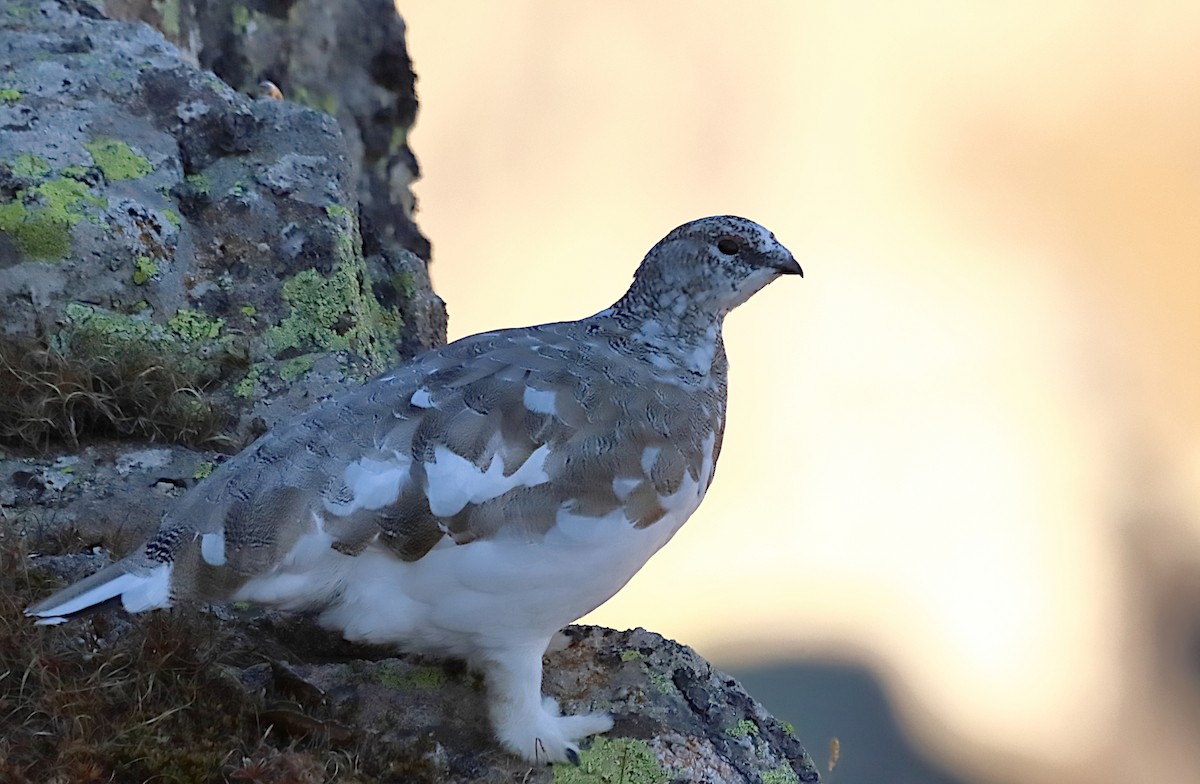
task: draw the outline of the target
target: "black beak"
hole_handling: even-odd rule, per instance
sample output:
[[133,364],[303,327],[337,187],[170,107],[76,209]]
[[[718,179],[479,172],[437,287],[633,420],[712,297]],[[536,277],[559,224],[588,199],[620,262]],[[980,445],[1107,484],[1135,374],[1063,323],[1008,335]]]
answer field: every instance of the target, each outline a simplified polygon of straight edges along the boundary
[[788,255],[786,260],[781,260],[774,266],[779,270],[781,274],[792,274],[799,275],[802,279],[804,274],[798,262],[792,256]]

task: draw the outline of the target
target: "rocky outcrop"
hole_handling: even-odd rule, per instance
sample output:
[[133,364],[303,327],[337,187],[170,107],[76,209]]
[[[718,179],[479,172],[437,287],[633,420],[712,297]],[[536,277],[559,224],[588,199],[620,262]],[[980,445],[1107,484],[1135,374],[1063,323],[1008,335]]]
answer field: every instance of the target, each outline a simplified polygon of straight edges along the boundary
[[100,5],[110,17],[141,20],[155,27],[198,64],[241,92],[256,93],[264,80],[276,85],[287,99],[328,114],[337,120],[347,144],[353,180],[360,199],[364,241],[385,251],[406,250],[428,262],[431,247],[412,220],[415,201],[409,185],[420,175],[417,161],[408,145],[408,132],[416,116],[415,78],[405,43],[405,28],[392,0],[359,0],[333,3],[322,0],[103,0]]
[[[0,402],[0,434],[34,443],[79,437],[79,428],[95,424],[116,434],[237,447],[292,410],[287,404],[264,405],[283,387],[315,393],[382,370],[402,357],[445,340],[445,311],[429,285],[425,262],[409,251],[362,235],[354,158],[334,118],[287,101],[249,98],[193,64],[147,25],[102,19],[90,6],[15,1],[0,7],[0,329],[0,388],[15,392]],[[59,395],[60,380],[81,377],[79,395]],[[4,426],[5,419],[26,421],[24,429]]]

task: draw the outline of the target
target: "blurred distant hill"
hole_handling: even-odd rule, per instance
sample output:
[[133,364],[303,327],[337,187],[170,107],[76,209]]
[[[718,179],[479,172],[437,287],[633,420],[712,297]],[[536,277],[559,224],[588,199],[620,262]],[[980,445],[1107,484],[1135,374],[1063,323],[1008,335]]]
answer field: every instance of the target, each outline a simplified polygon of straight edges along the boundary
[[[876,679],[865,668],[844,664],[781,661],[749,667],[724,668],[777,718],[794,724],[796,736],[804,739],[822,774],[822,780],[831,784],[970,784],[968,780],[955,777],[916,750],[903,735],[893,711]],[[836,737],[839,741],[840,754],[833,772],[828,772],[829,740]]]

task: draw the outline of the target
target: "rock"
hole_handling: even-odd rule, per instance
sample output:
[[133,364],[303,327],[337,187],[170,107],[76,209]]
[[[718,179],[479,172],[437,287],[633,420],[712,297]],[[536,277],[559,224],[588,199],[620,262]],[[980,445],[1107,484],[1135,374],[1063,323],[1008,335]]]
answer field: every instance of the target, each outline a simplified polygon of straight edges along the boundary
[[[42,390],[0,401],[0,435],[41,445],[54,438],[77,442],[77,428],[98,422],[102,432],[237,448],[312,397],[384,369],[403,356],[445,341],[445,308],[431,291],[423,260],[373,235],[369,256],[364,258],[354,160],[333,118],[286,101],[248,98],[194,65],[146,25],[106,20],[85,3],[14,1],[0,9],[0,312],[0,369],[0,391],[42,383]],[[82,378],[69,405],[55,398],[55,377]],[[46,432],[13,429],[13,420],[47,423]],[[286,386],[291,396],[265,404]]]
[[[406,139],[418,110],[414,76],[405,41],[405,26],[392,0],[362,0],[350,3],[333,3],[317,0],[252,1],[220,0],[106,0],[100,5],[113,18],[138,19],[153,25],[197,63],[245,94],[258,94],[260,84],[267,80],[279,89],[283,98],[336,117],[347,143],[353,176],[361,202],[364,240],[389,250],[406,250],[427,262],[431,247],[412,220],[416,202],[410,187],[420,170]],[[378,281],[391,276],[376,275]]]
[[[612,712],[616,726],[581,755],[581,766],[557,765],[552,769],[531,771],[526,763],[497,752],[490,737],[481,680],[460,665],[416,656],[367,659],[341,653],[336,662],[275,662],[246,668],[240,676],[249,688],[261,689],[279,712],[275,716],[300,735],[332,731],[345,739],[381,743],[413,758],[409,781],[452,782],[656,782],[681,781],[718,784],[819,781],[816,769],[799,742],[732,679],[714,669],[689,648],[642,629],[620,632],[598,627],[568,627],[565,644],[546,655],[545,692],[559,700],[565,712],[600,710]],[[273,630],[294,652],[312,632],[283,625]]]

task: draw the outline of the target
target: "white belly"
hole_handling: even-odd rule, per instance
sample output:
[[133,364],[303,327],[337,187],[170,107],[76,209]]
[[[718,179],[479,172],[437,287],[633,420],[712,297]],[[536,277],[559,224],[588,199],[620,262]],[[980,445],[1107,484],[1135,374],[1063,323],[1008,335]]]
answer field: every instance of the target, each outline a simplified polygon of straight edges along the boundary
[[350,640],[395,644],[407,650],[465,656],[509,642],[546,637],[600,605],[618,591],[677,530],[699,505],[711,474],[711,462],[697,482],[687,476],[678,491],[661,502],[667,513],[652,525],[639,529],[629,522],[620,509],[602,517],[583,517],[560,512],[556,525],[541,538],[530,542],[502,533],[495,538],[456,545],[448,536],[417,561],[405,562],[376,541],[354,557],[337,551],[317,521],[314,530],[302,537],[276,572],[251,579],[233,598],[295,609],[310,607],[321,609],[320,624],[340,631]]

